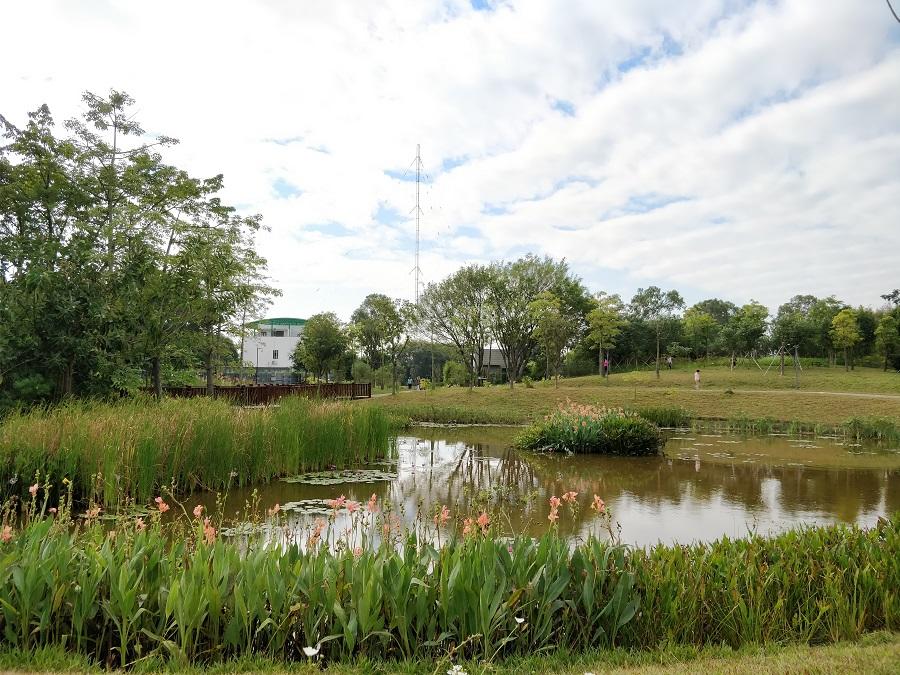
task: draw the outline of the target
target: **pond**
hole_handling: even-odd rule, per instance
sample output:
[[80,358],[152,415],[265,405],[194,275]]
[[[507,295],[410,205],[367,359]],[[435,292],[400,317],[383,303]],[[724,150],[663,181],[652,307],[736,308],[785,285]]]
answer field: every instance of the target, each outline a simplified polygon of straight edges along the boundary
[[[621,528],[621,541],[632,544],[679,543],[745,535],[751,530],[766,534],[800,525],[839,522],[873,525],[879,516],[900,511],[900,449],[854,444],[832,437],[743,436],[687,431],[668,431],[664,457],[637,458],[527,453],[509,447],[516,429],[473,427],[469,428],[418,428],[396,439],[396,460],[354,471],[330,472],[274,482],[257,488],[259,513],[277,503],[288,508],[282,515],[287,528],[299,534],[308,531],[315,519],[329,513],[324,501],[341,495],[364,504],[374,493],[381,504],[388,500],[409,525],[418,513],[428,516],[445,504],[454,512],[471,515],[480,500],[489,499],[503,507],[502,532],[538,535],[547,530],[548,498],[570,491],[579,492],[577,513],[560,508],[559,532],[576,540],[592,533],[602,536],[595,513],[587,507],[595,493],[604,500]],[[237,520],[253,497],[253,490],[233,490],[226,496],[225,512]],[[213,511],[218,510],[215,495],[199,494],[187,502],[188,509],[199,503]]]

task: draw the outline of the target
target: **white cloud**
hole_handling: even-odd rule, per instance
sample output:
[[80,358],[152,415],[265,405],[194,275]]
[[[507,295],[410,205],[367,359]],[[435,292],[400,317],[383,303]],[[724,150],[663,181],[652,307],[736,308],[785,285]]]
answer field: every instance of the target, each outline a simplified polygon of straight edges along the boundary
[[[261,212],[270,230],[258,239],[274,282],[285,290],[272,312],[303,316],[330,308],[347,317],[368,291],[412,296],[413,185],[384,173],[406,169],[419,142],[432,182],[423,188],[422,266],[426,280],[437,280],[465,262],[504,257],[526,250],[566,257],[591,286],[625,294],[648,282],[682,289],[693,301],[712,294],[743,302],[753,297],[773,307],[795,293],[835,294],[854,303],[878,303],[878,295],[897,286],[895,257],[900,245],[900,29],[879,3],[710,0],[690,3],[509,0],[489,12],[474,12],[467,0],[359,2],[353,0],[310,2],[30,2],[4,3],[5,40],[0,46],[0,112],[15,120],[45,101],[60,120],[78,113],[81,90],[125,89],[135,97],[144,128],[183,139],[170,158],[198,175],[226,174],[226,199],[249,212]],[[297,187],[301,194],[281,199],[272,186],[279,179]],[[403,215],[400,223],[378,223],[378,209]],[[553,108],[555,100],[570,103],[572,116]]]

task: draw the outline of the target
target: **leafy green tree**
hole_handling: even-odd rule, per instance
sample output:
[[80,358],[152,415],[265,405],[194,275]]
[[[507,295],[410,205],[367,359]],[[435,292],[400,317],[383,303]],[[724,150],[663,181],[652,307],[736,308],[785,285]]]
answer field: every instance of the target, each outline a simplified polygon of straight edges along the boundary
[[497,343],[507,365],[507,374],[510,387],[521,377],[526,363],[535,353],[538,343],[535,333],[537,326],[535,315],[529,310],[529,304],[546,291],[567,290],[567,296],[579,295],[571,291],[581,283],[570,278],[565,261],[557,262],[548,257],[541,258],[529,255],[510,263],[495,263],[491,265],[488,277],[488,292],[489,308],[488,321],[490,332]]
[[716,298],[712,298],[698,302],[691,307],[695,312],[708,314],[713,318],[718,326],[724,326],[733,315],[737,313],[739,309],[734,303]]
[[689,341],[694,348],[695,353],[699,353],[701,345],[706,358],[709,359],[711,346],[717,338],[721,330],[721,326],[709,312],[705,311],[698,305],[694,305],[686,310],[683,317],[684,329]]
[[671,327],[677,311],[684,307],[684,301],[676,289],[664,292],[656,286],[651,286],[646,289],[640,287],[630,302],[631,310],[637,317],[646,322],[652,327],[655,338],[656,352],[655,367],[657,379],[660,375],[660,346],[666,329]]
[[347,333],[334,312],[316,314],[309,318],[304,326],[304,330],[298,343],[291,356],[292,362],[296,370],[305,370],[311,373],[318,379],[324,377],[328,382],[328,372],[334,368],[345,352],[348,344]]
[[878,351],[884,358],[884,370],[887,371],[891,357],[900,350],[900,325],[895,317],[891,314],[886,314],[881,317],[875,330],[876,338],[876,347]]
[[836,348],[843,349],[845,369],[850,370],[852,366],[852,362],[848,358],[848,353],[861,339],[856,313],[852,309],[844,308],[834,316],[830,333],[831,341]]
[[753,353],[757,348],[766,332],[767,325],[768,309],[760,303],[751,300],[751,302],[742,306],[738,312],[731,317],[723,330],[723,338],[730,353],[730,360],[732,371],[735,365],[737,356],[741,354]]
[[575,322],[566,313],[559,298],[550,291],[544,291],[528,304],[528,309],[535,324],[535,337],[542,347],[544,352],[548,377],[553,374],[555,378],[555,386],[558,387],[559,370],[562,360],[563,353],[572,338],[575,331]]
[[627,322],[624,316],[624,307],[620,297],[616,295],[611,295],[601,292],[596,299],[596,306],[588,312],[587,317],[588,331],[587,342],[598,349],[598,370],[601,375],[606,376],[603,369],[604,350],[608,361],[609,353],[616,345],[616,340]]
[[483,364],[483,346],[487,343],[489,331],[487,320],[490,274],[487,268],[475,264],[460,269],[448,278],[438,283],[429,284],[421,296],[418,308],[421,325],[440,341],[453,345],[460,360],[469,375],[469,387],[473,387]]
[[393,393],[397,392],[397,365],[405,353],[412,333],[416,325],[418,318],[415,308],[408,302],[400,299],[393,300],[382,294],[370,294],[352,316],[353,333],[370,362],[382,365],[386,362],[391,365],[392,383]]

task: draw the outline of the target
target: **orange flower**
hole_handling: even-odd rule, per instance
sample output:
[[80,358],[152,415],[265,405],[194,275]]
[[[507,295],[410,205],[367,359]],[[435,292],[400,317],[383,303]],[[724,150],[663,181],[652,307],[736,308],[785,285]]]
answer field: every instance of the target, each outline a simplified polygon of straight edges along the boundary
[[552,523],[554,523],[559,519],[558,512],[558,507],[554,506],[551,506],[550,512],[548,516],[548,520]]
[[595,510],[599,513],[605,512],[605,504],[603,500],[599,496],[595,494],[593,501],[590,507]]
[[377,495],[373,493],[369,499],[367,505],[367,509],[369,513],[375,513],[377,510]]
[[158,508],[160,513],[164,513],[170,509],[169,505],[164,501],[160,498],[158,496],[156,500]]
[[357,501],[347,501],[346,506],[349,513],[351,514],[355,512],[359,509],[360,505]]
[[564,494],[562,498],[564,502],[570,503],[570,504],[575,502],[578,493],[573,491],[569,491]]
[[473,528],[474,522],[472,518],[464,519],[463,535],[466,536],[471,534]]
[[0,533],[0,539],[3,543],[7,543],[12,539],[13,535],[12,527],[9,525],[5,525]]
[[478,518],[476,523],[481,527],[482,533],[486,533],[488,527],[490,522],[490,518],[488,516],[486,512],[482,512]]
[[200,518],[204,509],[205,508],[201,505],[197,505],[193,510],[193,514],[196,518]]
[[552,495],[549,501],[550,504],[552,509],[556,509],[560,505],[561,501],[558,497]]

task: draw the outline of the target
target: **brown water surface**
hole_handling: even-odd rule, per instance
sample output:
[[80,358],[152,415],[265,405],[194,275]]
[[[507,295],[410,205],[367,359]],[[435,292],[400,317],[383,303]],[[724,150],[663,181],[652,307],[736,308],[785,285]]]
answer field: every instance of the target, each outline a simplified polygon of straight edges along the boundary
[[[502,532],[538,535],[547,530],[548,498],[571,490],[579,493],[576,513],[560,508],[559,532],[574,539],[600,533],[595,513],[587,507],[595,493],[603,498],[621,527],[621,539],[641,546],[659,541],[685,543],[747,534],[748,530],[770,533],[803,524],[842,522],[872,525],[879,516],[900,511],[900,449],[851,444],[828,437],[734,436],[711,433],[669,432],[665,457],[629,458],[594,456],[539,455],[510,448],[515,429],[477,428],[420,428],[396,439],[396,461],[343,475],[327,475],[312,478],[313,483],[277,481],[258,488],[260,513],[275,503],[292,505],[283,515],[287,528],[301,534],[327,510],[322,501],[342,495],[363,503],[374,493],[381,504],[387,499],[410,525],[417,513],[428,516],[445,503],[455,515],[471,515],[479,499],[489,498],[503,505]],[[252,499],[252,490],[234,490],[227,496],[226,513],[234,514]],[[197,502],[215,510],[215,495],[204,494],[187,501],[190,510]]]

